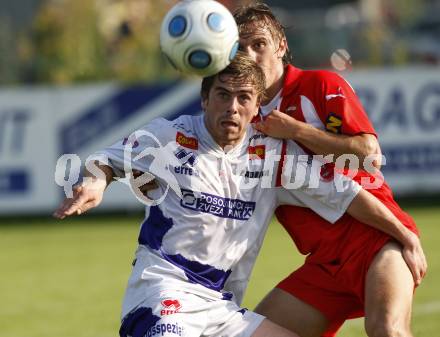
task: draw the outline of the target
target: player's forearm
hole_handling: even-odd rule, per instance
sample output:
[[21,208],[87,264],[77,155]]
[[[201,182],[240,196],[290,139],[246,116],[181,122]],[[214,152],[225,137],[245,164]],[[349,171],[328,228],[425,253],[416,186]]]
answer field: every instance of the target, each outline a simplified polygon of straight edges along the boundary
[[390,210],[386,207],[376,198],[372,194],[365,190],[361,190],[353,200],[346,212],[363,223],[386,233],[395,239],[403,245],[411,245],[414,243],[415,235],[398,220]]
[[115,176],[113,169],[109,166],[101,163],[97,161],[94,161],[91,166],[86,167],[84,171],[84,177],[92,180],[95,185],[99,184],[103,187],[103,191],[112,181]]
[[[293,134],[293,140],[300,142],[315,153],[320,154],[325,156],[330,154],[334,155],[333,159],[334,161],[340,156],[344,154],[354,154],[359,159],[359,165],[363,166],[364,161],[367,156],[380,154],[380,148],[377,141],[373,135],[362,135],[350,136],[338,134],[334,134],[316,128],[306,123],[297,122],[296,128]],[[381,164],[380,159],[376,159],[373,163],[374,166],[379,169]]]

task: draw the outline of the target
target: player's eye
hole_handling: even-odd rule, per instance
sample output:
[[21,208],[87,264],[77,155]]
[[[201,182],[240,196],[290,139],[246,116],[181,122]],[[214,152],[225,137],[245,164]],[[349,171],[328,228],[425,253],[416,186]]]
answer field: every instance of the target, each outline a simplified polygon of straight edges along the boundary
[[252,98],[248,95],[241,95],[240,94],[239,99],[242,104],[248,103],[251,99]]
[[261,41],[254,43],[253,48],[254,46],[254,50],[260,50],[265,48],[266,44],[265,42]]
[[222,100],[226,100],[230,97],[229,96],[227,93],[223,92],[218,92],[217,96],[219,96],[217,97]]

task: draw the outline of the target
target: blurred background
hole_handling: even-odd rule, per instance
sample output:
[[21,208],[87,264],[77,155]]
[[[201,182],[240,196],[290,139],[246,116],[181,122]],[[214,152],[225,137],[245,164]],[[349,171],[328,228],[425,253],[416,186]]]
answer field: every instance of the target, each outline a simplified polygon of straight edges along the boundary
[[[199,79],[181,77],[166,61],[159,51],[159,26],[164,15],[177,1],[165,0],[0,0],[0,237],[2,277],[0,281],[0,336],[116,336],[118,327],[120,303],[136,243],[138,225],[142,218],[142,207],[123,184],[113,184],[100,210],[86,217],[59,222],[49,219],[50,214],[64,197],[64,191],[77,181],[81,165],[90,153],[112,143],[157,116],[172,118],[180,114],[200,114]],[[416,336],[437,336],[440,332],[440,290],[440,251],[438,247],[440,229],[440,0],[318,0],[296,1],[266,1],[285,25],[294,66],[308,69],[324,68],[339,72],[353,85],[377,131],[386,160],[382,171],[402,205],[417,220],[430,264],[428,276],[416,295],[414,322]],[[271,227],[244,303],[251,309],[265,293],[303,261],[281,228],[275,222]],[[364,336],[361,321],[352,321],[342,330],[341,336]],[[243,1],[220,1],[232,10]]]
[[[60,84],[105,81],[151,82],[164,81],[177,76],[164,61],[158,49],[158,30],[163,14],[177,1],[167,0],[121,0],[26,0],[8,1],[2,0],[0,11],[0,85],[45,84]],[[440,65],[440,2],[436,0],[334,0],[286,1],[267,1],[286,26],[289,41],[296,65],[305,68],[330,67],[330,55],[337,49],[346,49],[350,53],[356,69],[372,67],[399,67],[417,64],[430,65]],[[232,9],[244,1],[220,1]]]

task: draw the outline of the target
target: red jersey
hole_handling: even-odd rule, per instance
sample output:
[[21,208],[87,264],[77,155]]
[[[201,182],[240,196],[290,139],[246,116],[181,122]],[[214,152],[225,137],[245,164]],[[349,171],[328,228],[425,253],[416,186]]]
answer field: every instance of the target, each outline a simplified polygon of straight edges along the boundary
[[333,72],[322,70],[302,70],[289,65],[285,74],[284,84],[281,95],[282,99],[280,109],[298,120],[308,123],[320,129],[335,133],[350,135],[365,133],[377,135],[367,116],[363,108],[361,103],[350,85],[340,76]]
[[[333,72],[321,70],[301,70],[289,64],[286,69],[284,83],[278,108],[296,119],[310,124],[319,129],[338,134],[354,135],[366,133],[375,135],[377,137],[376,133],[352,87],[340,76]],[[308,262],[324,263],[338,256],[353,253],[352,249],[356,249],[355,240],[363,240],[367,238],[362,235],[356,235],[351,225],[358,222],[347,214],[334,224],[330,224],[309,209],[296,206],[280,206],[276,211],[276,215],[280,223],[284,226],[302,254],[309,254]],[[400,221],[412,231],[418,233],[415,224],[409,215],[402,211],[393,198],[392,191],[384,181],[380,188],[369,190],[380,200],[398,217]],[[361,184],[361,179],[379,179],[360,169],[354,180]],[[342,252],[345,241],[350,240],[352,248]],[[314,153],[303,145],[305,152]],[[327,170],[333,172],[333,166],[327,166]],[[322,174],[327,174],[324,167]]]

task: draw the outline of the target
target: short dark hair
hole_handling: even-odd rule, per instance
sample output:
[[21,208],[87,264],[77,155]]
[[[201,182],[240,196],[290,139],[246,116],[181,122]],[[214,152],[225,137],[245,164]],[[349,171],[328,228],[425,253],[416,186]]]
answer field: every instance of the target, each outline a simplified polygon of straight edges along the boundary
[[[246,31],[246,30],[250,24],[256,23],[267,27],[271,33],[274,40],[279,41],[283,39],[286,39],[285,28],[273,13],[267,4],[258,1],[238,7],[233,14],[239,30],[240,34]],[[285,55],[283,57],[283,63],[288,64],[292,62],[292,56],[290,51],[287,46]]]
[[266,86],[264,73],[260,66],[246,54],[240,51],[238,51],[234,59],[227,67],[216,74],[203,78],[201,86],[201,93],[202,99],[207,99],[210,91],[216,78],[219,78],[220,82],[223,75],[230,75],[239,80],[253,85],[258,95],[259,100],[263,100]]

